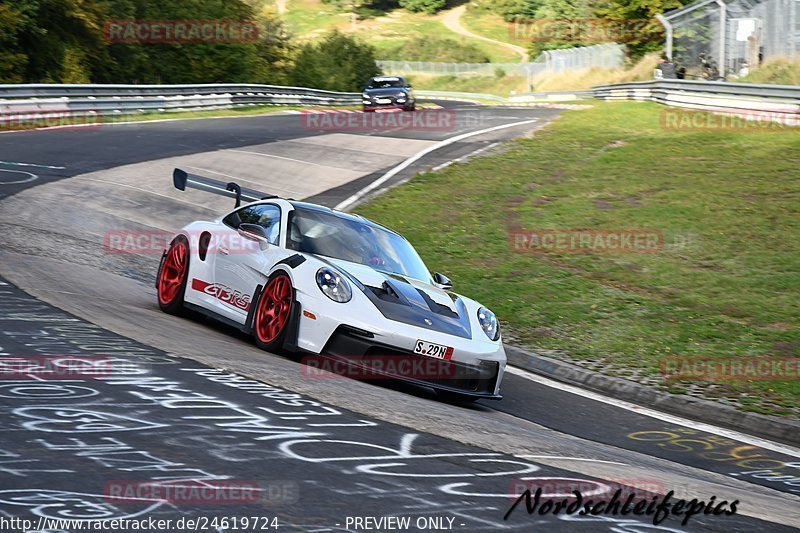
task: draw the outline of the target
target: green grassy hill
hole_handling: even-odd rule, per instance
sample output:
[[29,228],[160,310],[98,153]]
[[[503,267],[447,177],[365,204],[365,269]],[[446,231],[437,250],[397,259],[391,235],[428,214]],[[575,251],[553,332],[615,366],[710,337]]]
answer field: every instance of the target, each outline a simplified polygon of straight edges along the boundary
[[[416,39],[424,37],[451,41],[445,45],[449,51],[448,61],[457,61],[459,54],[464,56],[463,62],[474,62],[476,50],[484,60],[494,62],[518,62],[521,58],[519,54],[504,46],[452,31],[444,22],[451,9],[447,9],[435,14],[413,13],[403,9],[396,9],[386,12],[362,12],[354,23],[349,12],[330,3],[324,3],[320,0],[267,0],[266,4],[279,12],[287,28],[299,42],[312,40],[333,29],[357,36],[375,46],[381,59],[417,60],[434,61],[440,56],[433,49],[428,57],[423,56],[427,50],[405,45]],[[468,31],[487,38],[509,43],[508,35],[501,18],[489,13],[467,9],[459,23]]]

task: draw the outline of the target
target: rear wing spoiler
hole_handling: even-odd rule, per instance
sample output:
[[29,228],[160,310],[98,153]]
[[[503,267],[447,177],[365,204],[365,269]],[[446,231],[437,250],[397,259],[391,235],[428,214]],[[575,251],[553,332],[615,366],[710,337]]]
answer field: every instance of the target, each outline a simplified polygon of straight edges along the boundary
[[238,184],[234,182],[225,183],[221,181],[190,173],[180,168],[175,168],[173,174],[173,182],[176,189],[185,191],[187,187],[236,199],[236,203],[235,207],[239,207],[242,201],[251,202],[264,199],[277,198],[277,195],[271,195],[251,189],[243,188]]

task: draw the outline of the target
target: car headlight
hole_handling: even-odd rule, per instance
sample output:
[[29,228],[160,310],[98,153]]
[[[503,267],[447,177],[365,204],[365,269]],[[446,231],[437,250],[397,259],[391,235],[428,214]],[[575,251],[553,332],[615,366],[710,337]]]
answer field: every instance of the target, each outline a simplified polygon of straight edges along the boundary
[[401,92],[397,94],[397,97],[406,97],[406,93],[405,92]]
[[496,341],[499,337],[499,326],[495,314],[485,307],[480,307],[477,314],[479,322],[484,332],[490,340]]
[[352,291],[348,282],[338,272],[331,268],[327,267],[321,267],[316,274],[316,282],[322,292],[333,301],[341,303],[347,303],[352,297]]

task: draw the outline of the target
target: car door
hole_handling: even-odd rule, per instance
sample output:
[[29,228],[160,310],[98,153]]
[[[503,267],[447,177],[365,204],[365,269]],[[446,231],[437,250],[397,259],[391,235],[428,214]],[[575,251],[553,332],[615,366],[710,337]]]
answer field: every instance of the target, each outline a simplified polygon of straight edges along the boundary
[[[263,284],[265,280],[263,272],[267,272],[280,257],[279,241],[281,218],[281,208],[274,204],[256,204],[243,207],[223,219],[224,224],[232,229],[226,241],[217,243],[217,253],[214,264],[214,280],[218,310],[224,315],[240,323],[244,323],[249,309],[253,292],[258,284]],[[236,233],[236,229],[243,223],[256,224],[264,228],[269,240],[269,246],[263,246]]]

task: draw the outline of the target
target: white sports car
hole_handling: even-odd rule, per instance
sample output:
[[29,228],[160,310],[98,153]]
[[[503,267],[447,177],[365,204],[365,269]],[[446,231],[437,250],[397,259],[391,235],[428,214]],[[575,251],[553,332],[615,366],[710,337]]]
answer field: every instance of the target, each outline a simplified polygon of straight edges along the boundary
[[161,310],[174,314],[185,308],[201,312],[254,335],[258,347],[270,351],[285,350],[302,353],[351,368],[367,369],[370,375],[390,376],[432,388],[448,400],[467,401],[481,398],[500,399],[500,385],[507,362],[495,314],[477,302],[450,291],[451,281],[439,273],[431,275],[411,244],[400,235],[362,217],[318,205],[279,198],[175,169],[173,179],[176,189],[194,188],[236,198],[236,209],[214,220],[189,223],[173,238],[161,258],[155,285]]

